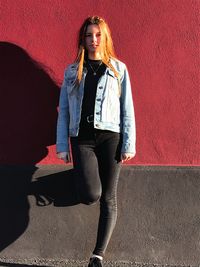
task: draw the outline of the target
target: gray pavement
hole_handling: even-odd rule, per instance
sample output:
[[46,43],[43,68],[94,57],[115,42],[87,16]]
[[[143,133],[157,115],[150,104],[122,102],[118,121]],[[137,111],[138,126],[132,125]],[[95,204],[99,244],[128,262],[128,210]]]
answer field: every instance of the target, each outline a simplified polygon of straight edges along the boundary
[[[54,166],[0,166],[0,209],[1,213],[0,228],[0,266],[61,266],[87,266],[87,261],[94,246],[98,214],[100,205],[87,206],[76,202],[75,195],[75,180],[71,166],[58,165]],[[108,247],[104,266],[133,266],[138,267],[185,266],[200,266],[200,167],[124,166],[121,173],[118,192],[118,221],[110,243]]]

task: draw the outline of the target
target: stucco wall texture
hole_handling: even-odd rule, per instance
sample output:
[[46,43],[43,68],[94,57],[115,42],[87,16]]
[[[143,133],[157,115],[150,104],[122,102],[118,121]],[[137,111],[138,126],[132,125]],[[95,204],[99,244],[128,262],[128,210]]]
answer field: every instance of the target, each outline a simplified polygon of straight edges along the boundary
[[148,165],[200,165],[200,105],[199,85],[200,47],[199,24],[200,0],[121,0],[96,1],[64,0],[0,0],[0,120],[1,124],[0,139],[0,163],[35,164],[63,164],[55,157],[55,130],[59,90],[59,85],[63,78],[64,68],[75,59],[77,34],[79,27],[87,16],[97,14],[105,18],[110,26],[117,55],[128,67],[131,79],[135,108],[137,131],[137,156],[128,164]]

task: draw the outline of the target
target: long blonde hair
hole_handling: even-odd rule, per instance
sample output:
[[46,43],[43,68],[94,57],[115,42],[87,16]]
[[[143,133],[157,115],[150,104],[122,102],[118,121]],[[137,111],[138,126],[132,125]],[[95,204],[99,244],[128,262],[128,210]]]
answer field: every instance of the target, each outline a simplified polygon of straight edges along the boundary
[[86,19],[81,27],[79,32],[78,45],[78,51],[76,61],[78,63],[77,78],[77,82],[80,84],[82,77],[84,61],[87,56],[87,51],[85,47],[85,36],[87,29],[88,25],[98,25],[103,36],[102,41],[103,41],[102,48],[103,46],[102,57],[102,62],[110,68],[114,73],[117,78],[120,76],[113,66],[110,61],[111,58],[115,58],[116,60],[116,56],[114,50],[113,43],[110,30],[107,24],[103,18],[96,16],[91,16]]

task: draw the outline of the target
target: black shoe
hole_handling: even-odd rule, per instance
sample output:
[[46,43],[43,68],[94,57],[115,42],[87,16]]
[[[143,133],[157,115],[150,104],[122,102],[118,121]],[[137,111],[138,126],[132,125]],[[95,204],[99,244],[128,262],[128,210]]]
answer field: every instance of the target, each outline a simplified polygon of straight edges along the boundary
[[95,257],[91,257],[93,258],[90,258],[90,263],[89,261],[88,267],[103,267],[102,262],[99,258]]

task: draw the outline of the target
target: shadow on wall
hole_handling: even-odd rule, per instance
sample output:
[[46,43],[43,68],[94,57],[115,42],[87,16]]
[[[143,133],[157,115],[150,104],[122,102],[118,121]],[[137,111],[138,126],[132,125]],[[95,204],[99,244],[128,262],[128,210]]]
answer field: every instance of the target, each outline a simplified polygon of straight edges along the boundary
[[0,167],[0,212],[1,216],[0,225],[0,251],[16,240],[25,230],[29,221],[29,205],[27,195],[31,182],[32,176],[36,169],[35,164],[45,157],[48,151],[46,146],[55,144],[55,133],[57,117],[57,111],[59,92],[58,87],[47,73],[44,68],[32,59],[24,49],[14,44],[6,42],[0,42],[0,126],[0,165],[9,164],[25,165],[26,164],[31,166],[24,172],[10,168]]
[[14,44],[4,42],[0,42],[0,121],[1,125],[0,138],[0,164],[34,164],[38,162],[47,155],[47,146],[50,145],[55,144],[55,131],[57,116],[57,111],[59,92],[58,87],[44,69],[28,55],[26,51]]
[[16,240],[22,234],[23,234],[27,227],[29,222],[29,209],[30,207],[28,199],[28,195],[32,195],[35,197],[37,206],[47,206],[52,204],[57,207],[62,207],[76,205],[80,203],[78,198],[76,177],[73,169],[53,174],[47,175],[37,179],[36,181],[31,182],[32,176],[37,169],[35,166],[23,166],[23,169],[19,166],[12,166],[9,168],[4,166],[0,166],[0,212],[1,216],[0,225],[0,252]]
[[39,206],[47,206],[51,204],[52,204],[57,207],[73,206],[74,205],[80,204],[81,202],[78,198],[78,193],[76,176],[74,172],[74,168],[69,170],[44,176],[40,178],[37,178],[37,180],[32,182],[30,186],[28,194],[34,196],[36,200],[36,205]]

